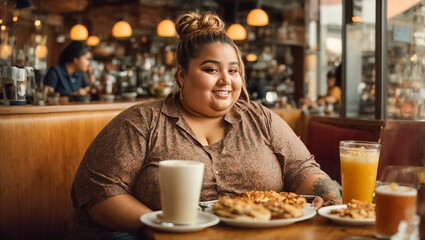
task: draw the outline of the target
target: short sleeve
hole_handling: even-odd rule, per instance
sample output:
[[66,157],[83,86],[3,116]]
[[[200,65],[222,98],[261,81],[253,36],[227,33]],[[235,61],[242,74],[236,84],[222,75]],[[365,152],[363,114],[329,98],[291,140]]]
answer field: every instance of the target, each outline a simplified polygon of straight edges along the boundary
[[332,87],[334,88],[330,89],[329,94],[329,96],[335,97],[336,98],[338,103],[341,101],[341,89],[338,87]]
[[58,85],[59,78],[58,74],[54,67],[51,67],[44,78],[44,85],[46,85],[51,87],[55,89],[56,89],[57,83]]
[[306,177],[315,174],[325,174],[320,168],[319,164],[314,160],[314,156],[310,153],[304,144],[283,119],[270,110],[270,122],[271,144],[273,150],[282,168],[282,175],[286,190],[294,192],[302,183]]
[[132,190],[137,180],[146,155],[147,143],[146,139],[149,124],[140,113],[141,109],[133,107],[116,116],[98,135],[93,141],[86,152],[80,165],[74,180],[73,191],[74,204],[80,207],[86,205],[91,206],[110,197],[122,194],[132,194]]

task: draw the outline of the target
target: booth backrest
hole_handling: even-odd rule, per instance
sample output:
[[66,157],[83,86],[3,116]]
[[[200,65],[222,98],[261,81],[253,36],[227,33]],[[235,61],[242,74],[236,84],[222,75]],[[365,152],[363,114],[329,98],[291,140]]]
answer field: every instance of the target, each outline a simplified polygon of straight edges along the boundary
[[425,166],[425,122],[402,121],[390,120],[386,122],[386,123],[381,135],[381,151],[378,169],[378,176],[379,178],[385,166],[392,165],[417,166]]
[[333,179],[341,182],[339,149],[339,143],[343,140],[355,140],[374,141],[378,141],[381,129],[380,126],[366,126],[352,121],[336,120],[332,123],[325,123],[320,121],[320,118],[311,117],[308,126],[307,147],[311,153],[315,156],[316,161],[320,164],[321,168]]
[[72,205],[70,195],[70,188],[78,166],[88,146],[101,129],[122,110],[110,110],[108,111],[94,111],[32,114],[0,115],[0,235],[0,239],[62,239],[65,235],[70,224],[72,215]]

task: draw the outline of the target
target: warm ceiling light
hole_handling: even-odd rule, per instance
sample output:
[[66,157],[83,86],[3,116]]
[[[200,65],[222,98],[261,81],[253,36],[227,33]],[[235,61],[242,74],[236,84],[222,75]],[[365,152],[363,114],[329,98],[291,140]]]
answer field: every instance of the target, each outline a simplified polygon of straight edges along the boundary
[[41,21],[37,19],[37,20],[34,21],[34,25],[37,27],[39,27],[41,25]]
[[15,15],[12,19],[14,23],[15,22],[18,21],[18,17],[16,16]]
[[47,56],[48,50],[46,46],[44,45],[37,45],[36,50],[35,48],[35,53],[36,57],[41,58],[45,58]]
[[247,24],[253,26],[263,26],[267,25],[269,21],[267,13],[263,10],[258,8],[250,11],[247,17]]
[[168,19],[164,19],[158,24],[157,28],[157,32],[158,36],[165,37],[173,37],[176,35],[176,31],[174,23],[170,20]]
[[246,56],[246,60],[250,62],[254,62],[257,61],[257,55],[253,54],[249,54]]
[[6,30],[6,26],[4,25],[3,24],[0,28],[2,30]]
[[112,29],[112,35],[115,37],[130,37],[132,34],[132,30],[131,26],[128,22],[124,21],[119,21],[115,23]]
[[11,46],[3,42],[4,43],[0,44],[0,58],[2,59],[6,59],[11,55],[12,51],[12,50]]
[[81,41],[82,40],[86,40],[88,37],[88,31],[86,27],[84,25],[80,24],[76,24],[71,28],[70,35],[71,40],[77,40]]
[[358,16],[353,16],[352,19],[353,22],[362,22],[362,20],[363,22],[362,17]]
[[87,45],[92,46],[97,46],[99,44],[100,40],[97,36],[90,36],[87,40],[87,42],[86,40]]
[[246,39],[247,33],[244,27],[240,24],[235,23],[230,26],[227,31],[228,36],[233,40],[242,40]]

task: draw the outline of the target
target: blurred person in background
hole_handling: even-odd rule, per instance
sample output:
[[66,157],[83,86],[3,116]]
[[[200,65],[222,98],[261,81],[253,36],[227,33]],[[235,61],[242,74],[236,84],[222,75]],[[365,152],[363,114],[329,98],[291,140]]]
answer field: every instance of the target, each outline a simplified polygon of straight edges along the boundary
[[[303,110],[314,109],[319,107],[323,105],[333,105],[333,109],[338,109],[341,105],[341,90],[340,83],[341,81],[339,77],[337,79],[337,75],[334,71],[329,71],[327,74],[327,90],[326,94],[324,94],[320,95],[317,101],[313,101],[307,98],[304,98],[300,99],[301,107]],[[338,69],[335,71],[338,72]]]
[[[90,90],[90,85],[94,85],[95,79],[90,63],[91,55],[90,48],[86,43],[79,41],[72,41],[61,53],[59,59],[59,65],[51,66],[44,79],[44,88],[48,95],[55,92],[60,93],[61,97],[73,95],[88,95]],[[87,73],[89,80],[88,82],[84,73]]]

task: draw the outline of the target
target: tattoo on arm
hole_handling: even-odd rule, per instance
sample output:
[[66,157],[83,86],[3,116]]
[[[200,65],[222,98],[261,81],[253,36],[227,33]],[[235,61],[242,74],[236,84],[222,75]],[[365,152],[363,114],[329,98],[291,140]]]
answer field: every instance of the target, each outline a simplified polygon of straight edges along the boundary
[[322,196],[331,194],[334,195],[335,198],[341,198],[340,192],[339,191],[337,187],[334,183],[330,178],[319,177],[314,181],[313,186],[313,194],[318,196]]

